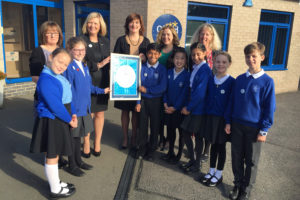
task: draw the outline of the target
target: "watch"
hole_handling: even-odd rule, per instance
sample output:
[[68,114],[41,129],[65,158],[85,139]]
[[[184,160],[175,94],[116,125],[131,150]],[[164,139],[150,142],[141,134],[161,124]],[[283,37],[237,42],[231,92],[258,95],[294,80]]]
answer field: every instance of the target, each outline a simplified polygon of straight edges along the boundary
[[267,132],[265,131],[261,131],[258,133],[262,136],[267,136]]

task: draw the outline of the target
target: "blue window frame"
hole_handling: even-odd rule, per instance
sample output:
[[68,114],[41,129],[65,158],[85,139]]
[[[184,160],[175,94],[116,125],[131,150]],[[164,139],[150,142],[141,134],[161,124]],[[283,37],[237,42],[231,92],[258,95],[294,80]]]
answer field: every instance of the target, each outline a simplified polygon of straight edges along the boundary
[[[33,40],[32,44],[27,42],[24,43],[24,49],[23,54],[27,54],[31,52],[32,48],[38,46],[38,26],[40,25],[39,20],[40,15],[37,11],[43,7],[50,8],[56,8],[60,9],[61,13],[61,25],[63,36],[65,35],[64,26],[63,2],[63,0],[38,0],[40,1],[32,0],[0,0],[0,5],[1,25],[3,26],[3,12],[2,8],[4,3],[9,5],[10,4],[14,4],[23,7],[22,10],[25,14],[22,20],[30,20],[30,22],[26,23],[28,26],[23,25],[23,33],[24,41],[27,41],[28,38],[32,38]],[[12,40],[9,38],[5,38],[2,32],[1,36],[3,48],[3,52],[4,70],[7,74],[7,66],[6,57],[5,44],[17,42]],[[30,75],[26,75],[18,78],[6,78],[6,83],[11,84],[9,83],[27,82],[32,81]],[[4,29],[5,33],[5,27],[0,27]],[[4,41],[8,39],[8,42]],[[29,67],[28,65],[23,67]],[[9,51],[14,51],[13,49]],[[21,53],[18,54],[21,56]],[[10,32],[14,33],[13,31]]]
[[265,59],[262,63],[262,67],[266,70],[286,70],[288,53],[291,34],[291,30],[293,17],[293,13],[274,11],[266,10],[262,10],[261,12],[259,28],[258,37],[258,41],[262,43],[266,46]]
[[189,46],[191,45],[190,43],[192,36],[199,26],[204,23],[209,23],[213,25],[217,32],[222,42],[222,48],[223,50],[227,50],[227,46],[229,31],[229,25],[231,14],[231,7],[229,6],[218,5],[212,4],[207,4],[191,2],[188,2],[188,11],[186,31],[186,40],[185,45],[188,52],[189,50]]

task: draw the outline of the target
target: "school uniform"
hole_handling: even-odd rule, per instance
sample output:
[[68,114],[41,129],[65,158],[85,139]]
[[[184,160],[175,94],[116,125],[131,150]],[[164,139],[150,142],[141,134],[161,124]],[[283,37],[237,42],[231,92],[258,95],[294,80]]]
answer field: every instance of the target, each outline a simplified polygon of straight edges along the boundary
[[58,155],[72,155],[72,149],[70,129],[69,122],[72,120],[71,115],[76,114],[75,108],[72,103],[72,97],[71,86],[67,79],[61,75],[58,75],[52,72],[52,70],[45,66],[41,74],[37,84],[37,93],[38,101],[36,107],[36,109],[38,116],[35,121],[31,143],[30,148],[30,152],[34,153],[41,152],[47,152],[47,158],[54,158]]
[[181,110],[187,100],[189,89],[189,81],[190,75],[188,71],[184,69],[177,73],[174,68],[168,70],[167,75],[168,80],[167,83],[167,90],[164,95],[163,100],[169,107],[175,107],[175,112],[171,114],[165,114],[165,120],[167,127],[167,137],[169,140],[169,153],[174,155],[174,145],[176,137],[176,128],[178,128],[180,136],[179,143],[180,141],[178,155],[180,159],[183,146],[182,130],[180,126],[183,120],[183,115],[181,114]]
[[188,151],[190,160],[194,162],[194,152],[193,143],[191,137],[192,133],[196,134],[195,135],[196,147],[195,145],[196,153],[196,164],[200,166],[200,158],[202,151],[203,146],[203,142],[201,138],[204,136],[204,129],[205,117],[204,119],[205,111],[205,101],[207,89],[207,84],[209,79],[212,75],[211,70],[205,61],[204,61],[197,65],[193,65],[193,70],[190,77],[190,96],[188,101],[186,105],[186,109],[191,113],[186,116],[180,127],[184,130],[184,140],[187,146]]
[[[157,147],[159,128],[160,122],[161,104],[161,100],[167,86],[167,72],[165,67],[158,62],[152,66],[148,63],[143,64],[141,70],[141,85],[146,88],[147,92],[141,94],[142,98],[136,103],[141,104],[140,119],[140,131],[138,139],[141,151],[146,151],[151,153],[155,151]],[[150,118],[150,140],[147,149],[146,147],[148,139],[148,121]]]
[[[255,182],[262,143],[257,141],[257,135],[268,131],[273,123],[273,116],[275,109],[275,91],[273,79],[266,74],[262,69],[260,72],[251,75],[249,71],[237,77],[233,91],[232,105],[232,115],[231,113],[232,120],[231,137],[232,146],[231,144],[232,158],[232,166],[234,177],[234,184],[246,193],[250,193],[252,187]],[[246,166],[244,170],[244,165]]]

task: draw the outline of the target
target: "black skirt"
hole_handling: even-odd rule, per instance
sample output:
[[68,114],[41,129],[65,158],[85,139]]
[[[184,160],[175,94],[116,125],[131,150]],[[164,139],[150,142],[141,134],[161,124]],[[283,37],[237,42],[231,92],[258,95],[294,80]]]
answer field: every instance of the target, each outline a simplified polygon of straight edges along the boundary
[[215,144],[222,144],[228,141],[230,141],[230,135],[227,135],[225,132],[225,121],[223,117],[211,115],[207,115],[206,120],[205,132],[205,136],[204,136],[210,143]]
[[131,111],[135,111],[135,108],[137,101],[115,101],[114,103],[114,107],[121,110]]
[[183,113],[182,115],[180,110],[177,111],[177,109],[174,113],[170,114],[164,114],[164,124],[168,126],[169,127],[173,128],[177,129],[175,128],[180,128],[181,123],[183,122],[184,117]]
[[181,128],[185,131],[192,133],[200,132],[200,137],[204,137],[204,132],[205,120],[205,116],[203,115],[190,115],[192,114],[185,116],[183,121],[181,125]]
[[[57,118],[53,119],[47,118],[45,117],[41,118],[37,117],[35,121],[33,130],[31,143],[30,148],[30,153],[37,153],[46,152],[48,157],[52,157],[56,155],[63,155],[68,156],[72,154],[71,135],[71,130],[69,124]],[[70,110],[70,104],[65,105],[68,110]]]

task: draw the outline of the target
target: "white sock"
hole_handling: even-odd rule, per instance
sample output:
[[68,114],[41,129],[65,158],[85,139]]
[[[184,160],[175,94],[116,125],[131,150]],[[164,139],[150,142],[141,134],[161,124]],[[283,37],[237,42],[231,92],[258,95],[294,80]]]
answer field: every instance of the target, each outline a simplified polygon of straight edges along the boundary
[[[207,174],[205,175],[205,178],[211,178],[211,175],[214,175],[215,174],[215,168],[210,168],[210,170],[209,170],[209,174]],[[211,175],[210,174],[211,174]]]
[[216,170],[216,173],[213,175],[216,176],[211,179],[211,182],[215,183],[219,181],[218,180],[222,177],[222,170]]
[[[60,183],[58,169],[58,164],[56,164],[50,165],[45,163],[45,172],[48,182],[50,186],[50,189],[52,193],[59,193],[62,187]],[[66,193],[70,190],[67,188],[63,188],[62,194]]]

